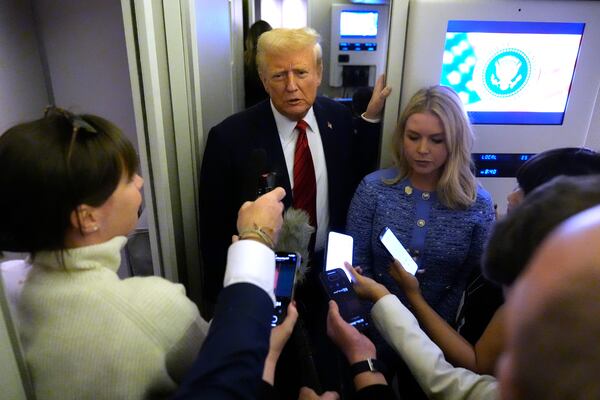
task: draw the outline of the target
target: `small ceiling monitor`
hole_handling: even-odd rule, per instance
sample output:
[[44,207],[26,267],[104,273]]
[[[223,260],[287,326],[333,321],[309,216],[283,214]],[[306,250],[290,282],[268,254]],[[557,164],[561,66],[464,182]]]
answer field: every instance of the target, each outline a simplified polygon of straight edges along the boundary
[[340,14],[340,36],[343,38],[376,38],[378,30],[378,22],[379,12],[374,10],[343,10]]
[[578,22],[545,22],[449,20],[447,26],[440,83],[453,88],[460,96],[473,124],[561,125],[564,118],[585,25]]

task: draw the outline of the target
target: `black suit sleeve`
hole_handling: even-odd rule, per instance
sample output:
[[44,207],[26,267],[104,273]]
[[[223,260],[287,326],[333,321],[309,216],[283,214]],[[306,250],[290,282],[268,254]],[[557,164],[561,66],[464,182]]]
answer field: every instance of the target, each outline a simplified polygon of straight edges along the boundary
[[379,153],[380,132],[381,124],[368,122],[359,117],[354,118],[349,108],[328,98],[318,97],[313,108],[318,122],[326,160],[329,186],[330,221],[330,230],[343,230],[345,226],[348,207],[358,184],[363,177],[377,168]]
[[357,400],[369,400],[373,399],[386,400],[393,400],[397,398],[392,390],[390,386],[386,385],[377,384],[365,387],[360,390],[356,392],[354,399]]
[[222,290],[207,337],[193,366],[175,396],[174,400],[193,399],[256,399],[258,395],[266,356],[268,351],[271,327],[270,322],[273,310],[273,302],[266,292],[254,285],[247,283],[237,283]]
[[368,174],[378,169],[379,161],[379,154],[381,138],[381,123],[372,123],[365,121],[362,117],[357,117],[353,119],[354,130],[353,151],[353,159],[356,160],[354,173],[355,177],[355,186]]
[[203,160],[199,187],[200,239],[200,245],[203,264],[203,292],[204,300],[214,305],[221,289],[225,270],[227,249],[231,242],[231,235],[236,234],[236,215],[238,206],[234,204],[237,197],[234,191],[234,170],[231,164],[232,157],[229,153],[232,144],[227,142],[227,137],[215,127],[209,133]]

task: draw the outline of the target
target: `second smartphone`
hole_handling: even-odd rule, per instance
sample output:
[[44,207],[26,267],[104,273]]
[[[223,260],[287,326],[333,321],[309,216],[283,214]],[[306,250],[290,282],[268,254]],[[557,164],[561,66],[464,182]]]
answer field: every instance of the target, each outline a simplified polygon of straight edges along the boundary
[[369,325],[366,316],[365,308],[358,298],[350,282],[341,268],[336,268],[331,270],[321,272],[320,276],[321,282],[329,298],[337,303],[341,317],[348,323],[360,331],[365,331]]
[[296,272],[301,262],[301,257],[298,253],[290,252],[276,252],[275,259],[276,263],[275,274],[275,295],[276,301],[272,318],[272,327],[279,325],[285,317],[288,305],[293,299],[295,286]]
[[353,261],[353,238],[352,236],[336,232],[330,231],[328,235],[326,253],[325,270],[328,271],[338,268],[342,269],[346,275],[349,281],[353,280],[350,272],[345,269],[344,262],[347,262],[352,265]]
[[388,252],[394,259],[398,260],[401,264],[407,271],[413,275],[415,274],[418,268],[417,264],[399,240],[394,234],[389,227],[385,227],[379,235],[379,239],[384,246]]

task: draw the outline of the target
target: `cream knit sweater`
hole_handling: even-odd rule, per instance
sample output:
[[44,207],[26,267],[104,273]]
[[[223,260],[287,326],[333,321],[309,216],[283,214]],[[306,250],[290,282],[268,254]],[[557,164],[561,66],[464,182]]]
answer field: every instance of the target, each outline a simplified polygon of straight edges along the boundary
[[125,237],[117,237],[105,243],[66,251],[61,264],[59,252],[43,252],[36,255],[19,300],[19,328],[28,366],[30,370],[38,400],[51,399],[126,399],[163,398],[173,393],[182,377],[195,358],[207,332],[207,323],[201,319],[196,306],[186,297],[183,286],[158,277],[118,279],[116,272],[120,264],[120,251],[126,242]]

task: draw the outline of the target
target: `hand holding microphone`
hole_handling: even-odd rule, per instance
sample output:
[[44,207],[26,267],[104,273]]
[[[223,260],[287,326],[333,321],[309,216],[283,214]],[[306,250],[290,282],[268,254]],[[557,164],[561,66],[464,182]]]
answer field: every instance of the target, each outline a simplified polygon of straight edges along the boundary
[[255,202],[245,202],[241,207],[238,213],[237,227],[240,239],[252,239],[264,243],[273,249],[278,240],[280,231],[283,221],[282,215],[284,207],[282,201],[285,196],[285,190],[279,187],[260,197]]
[[276,176],[277,176],[275,172],[266,172],[259,175],[259,180],[257,192],[258,197],[271,191],[276,187]]
[[268,166],[267,154],[265,149],[261,148],[256,148],[251,151],[245,170],[244,187],[244,193],[246,193],[247,198],[253,198],[255,199],[273,190],[276,186],[276,180],[277,176],[276,172],[269,171]]

